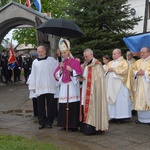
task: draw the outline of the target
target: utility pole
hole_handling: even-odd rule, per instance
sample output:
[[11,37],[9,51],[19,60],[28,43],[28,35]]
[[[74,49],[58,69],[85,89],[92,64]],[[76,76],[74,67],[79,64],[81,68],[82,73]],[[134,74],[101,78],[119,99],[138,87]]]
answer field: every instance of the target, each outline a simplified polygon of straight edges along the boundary
[[145,9],[144,20],[143,29],[143,33],[147,32],[147,23],[148,17],[148,13],[149,7],[148,9],[149,4],[149,0],[145,0]]

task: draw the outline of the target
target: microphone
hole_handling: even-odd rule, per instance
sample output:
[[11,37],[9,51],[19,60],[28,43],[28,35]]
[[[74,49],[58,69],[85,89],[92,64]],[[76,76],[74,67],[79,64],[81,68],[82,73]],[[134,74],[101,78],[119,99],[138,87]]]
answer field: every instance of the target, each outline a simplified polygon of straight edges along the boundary
[[64,62],[64,58],[62,56],[60,64],[61,70],[63,70],[63,66],[62,66]]
[[62,62],[64,62],[64,58],[62,56],[61,61]]

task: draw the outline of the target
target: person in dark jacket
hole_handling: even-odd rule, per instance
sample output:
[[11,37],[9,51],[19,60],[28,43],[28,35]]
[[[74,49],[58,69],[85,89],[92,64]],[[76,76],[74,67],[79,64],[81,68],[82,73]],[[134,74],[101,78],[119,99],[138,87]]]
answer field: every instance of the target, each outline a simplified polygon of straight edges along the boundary
[[3,78],[4,76],[4,81],[5,79],[4,83],[7,83],[8,81],[8,64],[7,66],[8,62],[8,59],[7,50],[3,50],[2,52],[1,59],[1,73]]
[[32,60],[29,54],[27,53],[25,53],[24,61],[23,62],[22,66],[24,70],[24,74],[25,82],[26,83],[31,72]]
[[19,54],[19,51],[15,51],[16,61],[16,65],[14,69],[14,82],[22,81],[21,80],[20,78],[22,66],[22,58]]

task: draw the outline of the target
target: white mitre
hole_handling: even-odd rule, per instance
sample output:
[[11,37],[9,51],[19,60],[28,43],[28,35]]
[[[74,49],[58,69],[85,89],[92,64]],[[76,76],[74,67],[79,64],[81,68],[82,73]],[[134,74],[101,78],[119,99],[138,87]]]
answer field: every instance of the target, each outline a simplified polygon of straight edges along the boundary
[[70,50],[70,42],[66,39],[61,38],[59,41],[58,48],[59,46],[60,51],[69,50]]

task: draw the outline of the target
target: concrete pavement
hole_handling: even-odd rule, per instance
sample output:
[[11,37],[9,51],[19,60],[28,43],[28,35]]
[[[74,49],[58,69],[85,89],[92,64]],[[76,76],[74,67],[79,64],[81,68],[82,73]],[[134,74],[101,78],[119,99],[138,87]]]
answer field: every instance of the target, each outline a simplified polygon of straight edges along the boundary
[[29,92],[26,84],[22,83],[17,83],[13,84],[9,84],[5,86],[0,86],[0,134],[22,135],[23,136],[34,139],[52,142],[54,144],[60,147],[64,150],[121,150],[150,150],[150,126],[142,124],[135,124],[136,116],[129,120],[123,124],[110,123],[109,130],[101,134],[89,136],[83,135],[80,131],[76,132],[68,132],[67,135],[65,131],[61,131],[59,127],[58,128],[55,121],[53,127],[54,128],[50,129],[45,128],[41,130],[38,129],[38,125],[37,118],[32,118],[32,101],[28,97]]

